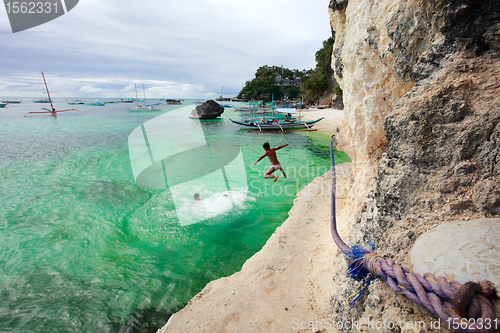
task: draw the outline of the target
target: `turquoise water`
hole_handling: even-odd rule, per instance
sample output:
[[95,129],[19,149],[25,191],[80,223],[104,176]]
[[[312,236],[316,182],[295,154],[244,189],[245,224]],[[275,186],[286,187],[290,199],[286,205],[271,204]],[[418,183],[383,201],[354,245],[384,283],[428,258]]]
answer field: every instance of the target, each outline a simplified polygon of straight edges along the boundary
[[[212,218],[188,225],[179,224],[171,191],[167,189],[148,190],[137,186],[132,170],[128,142],[129,135],[138,127],[164,113],[179,111],[179,107],[163,106],[163,112],[128,112],[126,104],[109,104],[104,107],[76,106],[84,115],[72,112],[62,113],[56,118],[47,115],[21,116],[29,110],[38,110],[40,106],[25,102],[0,109],[0,271],[0,332],[154,332],[168,320],[169,315],[179,310],[210,281],[237,272],[246,260],[259,250],[274,231],[287,217],[297,192],[314,178],[329,170],[328,139],[313,138],[301,133],[246,133],[228,120],[237,116],[233,110],[227,108],[221,120],[201,122],[206,141],[230,141],[241,149],[245,167],[241,176],[246,178],[249,190],[239,189],[243,199],[236,205]],[[267,159],[252,167],[253,162],[264,153],[261,144],[267,141],[274,147],[286,143],[290,145],[278,152],[278,157],[289,177],[280,179],[275,183],[262,177],[270,165]],[[57,101],[56,108],[68,108],[63,101]],[[187,133],[178,132],[176,136],[182,139]],[[339,155],[337,159],[345,161],[348,157]]]

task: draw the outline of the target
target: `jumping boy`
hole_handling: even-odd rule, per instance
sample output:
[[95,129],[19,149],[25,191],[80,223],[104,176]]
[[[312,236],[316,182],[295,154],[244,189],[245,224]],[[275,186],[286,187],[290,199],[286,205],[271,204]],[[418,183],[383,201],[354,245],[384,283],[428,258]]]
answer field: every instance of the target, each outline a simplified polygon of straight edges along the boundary
[[264,178],[274,178],[274,182],[276,182],[279,177],[279,175],[274,176],[272,174],[275,170],[280,169],[283,174],[284,178],[286,178],[286,175],[277,158],[276,151],[289,145],[287,144],[283,145],[276,148],[270,148],[269,142],[268,144],[267,142],[263,144],[263,147],[266,152],[254,163],[254,165],[256,164],[265,157],[267,156],[272,165],[269,170],[268,170],[264,176]]

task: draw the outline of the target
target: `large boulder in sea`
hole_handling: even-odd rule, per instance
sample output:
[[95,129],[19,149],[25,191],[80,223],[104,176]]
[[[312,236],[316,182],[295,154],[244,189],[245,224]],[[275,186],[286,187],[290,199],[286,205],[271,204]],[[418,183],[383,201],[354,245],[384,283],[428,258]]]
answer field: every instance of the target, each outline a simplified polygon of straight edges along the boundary
[[204,103],[196,107],[192,112],[189,117],[192,119],[214,119],[218,117],[224,112],[224,108],[219,104],[213,100],[209,100]]

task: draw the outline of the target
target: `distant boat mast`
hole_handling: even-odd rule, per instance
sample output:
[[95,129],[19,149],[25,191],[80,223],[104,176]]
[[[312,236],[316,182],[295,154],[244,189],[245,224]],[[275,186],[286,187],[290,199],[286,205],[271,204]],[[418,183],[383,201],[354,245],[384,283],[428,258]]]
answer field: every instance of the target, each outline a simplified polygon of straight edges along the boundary
[[137,109],[141,108],[139,106],[139,102],[138,97],[136,84],[134,84],[135,88],[136,97]]
[[[50,95],[46,81],[43,71],[42,70],[42,75],[46,89],[50,104],[51,104],[52,112],[55,112],[56,111],[53,105]],[[56,116],[55,114],[52,115]]]

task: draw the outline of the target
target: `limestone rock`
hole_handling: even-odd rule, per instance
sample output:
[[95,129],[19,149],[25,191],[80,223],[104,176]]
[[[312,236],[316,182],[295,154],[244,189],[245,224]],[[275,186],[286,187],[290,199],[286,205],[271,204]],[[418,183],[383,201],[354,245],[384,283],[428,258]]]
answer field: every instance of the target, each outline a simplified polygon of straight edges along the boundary
[[414,243],[409,254],[413,267],[413,271],[422,275],[429,272],[437,276],[445,276],[449,280],[454,280],[463,284],[469,281],[489,280],[499,287],[500,283],[500,247],[500,235],[497,231],[500,226],[500,219],[483,219],[468,221],[457,221],[443,224],[421,235]]
[[[477,56],[487,53],[498,52],[500,2],[491,0],[478,2],[471,0],[461,0],[454,2],[442,1],[378,1],[376,5],[364,0],[353,0],[347,1],[331,0],[329,8],[330,12],[331,26],[335,36],[332,63],[336,77],[342,89],[346,116],[340,128],[337,143],[339,149],[344,151],[352,158],[355,175],[356,192],[351,194],[359,204],[354,206],[360,207],[374,184],[378,162],[387,145],[384,129],[384,120],[394,109],[399,99],[416,85],[422,84],[434,73],[442,69],[444,63],[452,60],[458,52],[464,52],[469,56]],[[352,216],[360,214],[359,208]]]
[[[343,92],[346,116],[339,130],[337,147],[352,157],[355,180],[349,195],[352,199],[349,217],[350,231],[345,243],[365,245],[372,241],[380,255],[392,258],[399,264],[410,267],[408,252],[414,240],[430,229],[446,222],[500,216],[500,51],[499,46],[500,2],[491,0],[425,1],[379,1],[375,4],[367,0],[332,1],[330,7],[331,25],[336,37],[331,64]],[[380,282],[373,283],[354,311],[343,306],[346,296],[358,291],[356,284],[342,273],[333,277],[330,313],[334,320],[367,318],[397,322],[422,320],[428,323],[434,318],[427,310],[400,296]],[[343,265],[339,260],[334,266]]]
[[204,103],[196,107],[192,112],[189,117],[192,119],[214,119],[218,117],[224,112],[224,108],[221,106],[216,102],[212,100],[209,100]]

